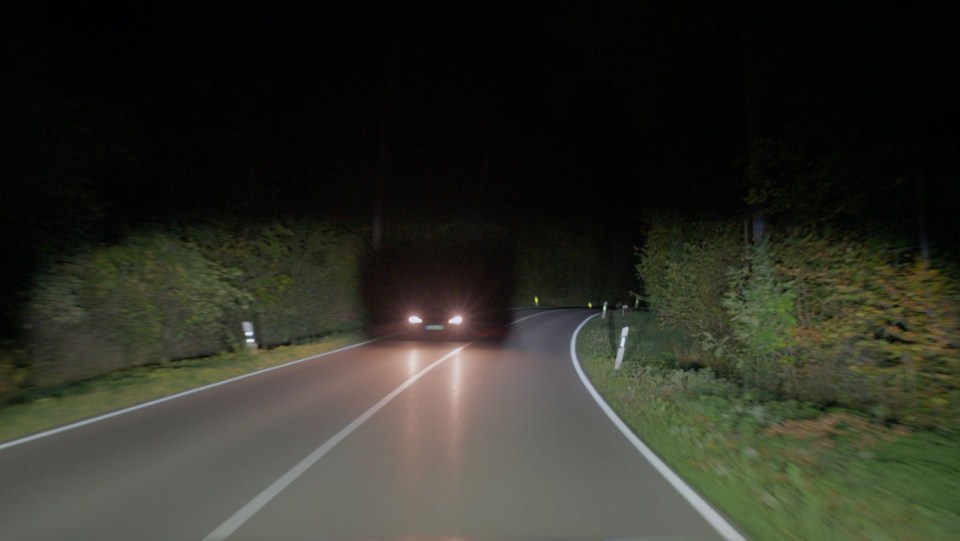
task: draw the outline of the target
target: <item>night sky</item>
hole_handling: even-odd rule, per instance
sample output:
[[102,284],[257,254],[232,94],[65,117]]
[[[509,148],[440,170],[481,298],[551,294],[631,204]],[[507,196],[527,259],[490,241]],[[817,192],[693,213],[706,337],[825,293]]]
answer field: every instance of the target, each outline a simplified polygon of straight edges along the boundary
[[412,215],[469,216],[492,222],[559,219],[630,232],[650,209],[743,215],[745,154],[750,140],[772,138],[795,150],[797,167],[819,168],[836,177],[838,207],[851,208],[865,191],[889,194],[852,218],[900,223],[916,214],[914,188],[897,188],[922,177],[930,226],[955,248],[958,172],[958,4],[954,2],[712,2],[363,3],[291,5],[261,2],[102,2],[38,3],[5,9],[2,25],[2,99],[3,240],[14,268],[30,268],[42,253],[57,253],[82,240],[109,238],[136,227],[226,217],[256,220],[290,216],[369,224],[379,178],[385,183],[387,225]]

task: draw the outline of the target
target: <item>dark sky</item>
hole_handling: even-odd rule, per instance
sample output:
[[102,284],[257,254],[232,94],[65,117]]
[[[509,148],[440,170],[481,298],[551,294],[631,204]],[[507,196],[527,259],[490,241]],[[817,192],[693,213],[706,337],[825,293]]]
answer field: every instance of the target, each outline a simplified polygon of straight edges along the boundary
[[[5,96],[18,107],[9,111],[7,124],[20,128],[7,159],[39,178],[57,177],[56,193],[76,191],[100,224],[124,224],[226,215],[271,217],[285,214],[340,218],[370,214],[378,177],[386,178],[388,213],[454,214],[472,210],[487,216],[635,216],[646,208],[677,208],[740,213],[747,141],[766,136],[786,141],[814,161],[840,148],[850,156],[882,156],[881,176],[895,178],[916,172],[917,154],[907,149],[911,137],[919,132],[932,183],[946,183],[956,169],[956,92],[951,75],[957,69],[957,3],[815,2],[704,2],[550,2],[494,3],[412,2],[338,5],[249,2],[79,2],[23,5],[4,21]],[[39,166],[47,146],[57,147],[59,159]]]
[[362,208],[373,197],[371,188],[384,163],[388,168],[388,192],[391,205],[439,210],[458,208],[592,210],[640,205],[649,182],[640,177],[674,167],[689,173],[721,165],[720,177],[730,177],[730,149],[697,148],[705,141],[737,140],[743,131],[735,104],[736,54],[731,18],[710,4],[688,14],[683,10],[660,12],[631,4],[598,6],[550,2],[514,7],[482,7],[442,2],[312,9],[239,2],[204,4],[157,3],[147,7],[128,2],[76,4],[32,11],[20,23],[31,53],[41,57],[42,83],[64,100],[72,100],[123,127],[108,144],[128,144],[138,163],[118,165],[117,179],[99,179],[101,196],[117,211],[197,212],[197,205],[231,208],[248,198],[262,200],[272,213],[278,205],[305,212]]

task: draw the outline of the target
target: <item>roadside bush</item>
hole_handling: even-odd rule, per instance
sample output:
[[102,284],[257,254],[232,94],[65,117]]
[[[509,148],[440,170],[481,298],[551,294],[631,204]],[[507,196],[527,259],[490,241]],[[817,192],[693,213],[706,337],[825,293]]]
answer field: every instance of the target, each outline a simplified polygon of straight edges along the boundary
[[785,385],[795,384],[791,375],[794,360],[791,353],[791,333],[796,323],[793,313],[794,305],[794,296],[791,283],[777,275],[771,251],[765,242],[750,247],[748,260],[745,265],[728,273],[729,285],[722,302],[730,318],[730,328],[735,347],[726,350],[726,354],[735,354],[733,362],[737,371],[746,383],[763,392],[775,396],[783,394]]
[[233,287],[248,292],[250,297],[249,308],[235,318],[237,322],[246,318],[255,322],[260,345],[269,346],[289,343],[360,325],[359,276],[358,268],[362,242],[359,237],[324,225],[306,222],[274,223],[252,225],[234,224],[190,229],[185,234],[211,260],[222,266],[238,270],[230,276]]
[[0,342],[0,406],[16,400],[20,395],[24,381],[27,375],[27,371],[22,358],[22,354],[12,342]]
[[722,343],[731,333],[731,319],[723,303],[728,287],[728,273],[742,264],[743,250],[735,224],[718,221],[705,221],[685,223],[675,219],[659,217],[650,221],[645,244],[639,254],[640,262],[636,267],[644,289],[644,299],[650,308],[668,323],[692,336],[701,336],[707,343],[705,364],[723,373],[729,373],[733,368],[730,364],[730,357],[722,351]]
[[[253,319],[262,346],[284,344],[360,326],[357,264],[362,245],[358,237],[320,225],[300,222],[231,227],[225,226],[187,228],[178,235],[167,233],[145,233],[131,236],[117,245],[91,248],[63,260],[37,279],[29,304],[25,325],[29,342],[29,365],[23,370],[0,362],[0,378],[17,388],[25,370],[30,375],[27,384],[45,386],[78,380],[121,368],[213,354],[241,345],[240,321]],[[0,395],[11,392],[0,387]]]
[[809,230],[777,230],[767,242],[749,247],[746,259],[737,256],[745,250],[736,240],[734,222],[684,224],[661,220],[653,222],[637,268],[645,287],[647,301],[664,321],[699,339],[704,363],[769,398],[784,398],[854,408],[872,415],[878,420],[903,422],[918,426],[960,431],[960,291],[956,269],[946,264],[922,260],[895,243],[875,238]]
[[946,423],[956,428],[960,404],[960,290],[949,266],[924,261],[892,243],[806,232],[794,233],[776,242],[782,259],[779,271],[795,283],[797,327],[793,334],[802,382],[796,393],[801,399],[843,403],[871,412],[880,419],[896,419],[924,426],[942,426]]
[[[579,360],[596,389],[623,420],[656,453],[707,498],[716,503],[753,539],[953,539],[956,535],[960,507],[956,497],[959,477],[956,465],[958,438],[871,423],[842,409],[827,409],[796,400],[762,400],[751,386],[738,385],[707,370],[678,370],[659,365],[629,362],[617,372],[607,343],[608,325],[597,317],[581,330],[577,342]],[[658,334],[654,326],[646,323],[649,314],[638,313],[616,318],[616,326],[629,323],[632,335],[647,341]]]
[[79,379],[119,368],[211,354],[222,350],[231,340],[224,321],[224,312],[245,302],[248,296],[228,282],[230,271],[205,259],[194,246],[164,234],[141,234],[127,239],[120,245],[95,249],[70,257],[39,278],[29,304],[27,320],[31,361],[31,376],[35,383],[50,384]]

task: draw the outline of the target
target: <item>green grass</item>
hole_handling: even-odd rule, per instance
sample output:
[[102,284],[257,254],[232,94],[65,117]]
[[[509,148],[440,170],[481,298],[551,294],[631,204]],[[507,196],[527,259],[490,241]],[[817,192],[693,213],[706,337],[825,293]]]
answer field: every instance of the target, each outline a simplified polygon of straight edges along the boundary
[[331,336],[312,343],[280,347],[269,350],[223,354],[211,357],[178,361],[165,364],[128,369],[54,389],[35,390],[33,398],[28,401],[0,408],[0,442],[6,441],[133,405],[141,403],[287,362],[329,351],[362,341],[362,333],[355,332]]
[[[579,357],[596,388],[627,424],[676,471],[750,537],[757,540],[806,539],[932,540],[955,539],[960,531],[960,438],[873,424],[847,411],[821,411],[809,405],[793,402],[755,402],[735,386],[705,371],[678,370],[675,356],[683,363],[691,349],[677,332],[661,329],[650,314],[615,316],[610,322],[595,318],[581,332],[577,345]],[[613,370],[613,337],[624,324],[631,327],[625,364],[620,371]]]

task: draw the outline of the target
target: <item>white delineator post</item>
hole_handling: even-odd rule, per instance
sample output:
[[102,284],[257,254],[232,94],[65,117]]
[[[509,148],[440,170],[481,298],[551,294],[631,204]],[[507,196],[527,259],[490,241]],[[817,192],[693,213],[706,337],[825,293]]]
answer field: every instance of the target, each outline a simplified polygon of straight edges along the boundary
[[245,339],[245,343],[248,349],[256,350],[258,346],[255,339],[254,332],[254,328],[252,322],[248,321],[242,321],[242,327]]
[[615,364],[615,368],[617,371],[621,367],[624,354],[626,339],[629,331],[629,327],[623,327],[621,332],[620,343],[616,356]]
[[602,319],[606,319],[607,314],[608,302],[604,300],[602,310]]

